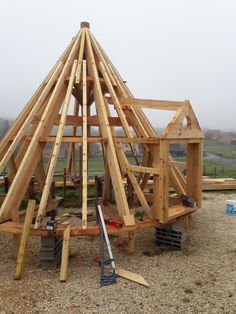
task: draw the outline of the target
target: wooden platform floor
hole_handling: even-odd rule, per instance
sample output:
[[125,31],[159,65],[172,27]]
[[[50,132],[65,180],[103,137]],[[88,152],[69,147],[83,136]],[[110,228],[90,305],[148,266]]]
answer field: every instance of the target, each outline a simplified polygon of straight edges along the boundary
[[[161,226],[159,222],[154,220],[145,220],[143,221],[136,221],[136,226],[130,226],[114,227],[109,225],[105,226],[107,227],[108,234],[122,233],[131,231],[140,230],[146,228]],[[30,235],[43,237],[50,236],[63,236],[64,231],[68,224],[58,224],[54,231],[47,231],[46,226],[39,229],[34,229],[33,225],[31,226]],[[70,235],[73,236],[99,236],[99,225],[95,224],[88,225],[87,229],[82,229],[81,225],[73,225],[72,223]],[[23,223],[19,223],[8,221],[0,224],[0,232],[3,232],[15,234],[22,234],[23,227]]]

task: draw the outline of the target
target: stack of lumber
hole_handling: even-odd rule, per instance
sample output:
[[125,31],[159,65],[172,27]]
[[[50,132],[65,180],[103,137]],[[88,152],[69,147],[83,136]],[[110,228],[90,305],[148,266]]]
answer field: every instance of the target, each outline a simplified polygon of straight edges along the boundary
[[230,178],[221,178],[215,179],[203,178],[203,191],[223,190],[236,190],[236,179]]

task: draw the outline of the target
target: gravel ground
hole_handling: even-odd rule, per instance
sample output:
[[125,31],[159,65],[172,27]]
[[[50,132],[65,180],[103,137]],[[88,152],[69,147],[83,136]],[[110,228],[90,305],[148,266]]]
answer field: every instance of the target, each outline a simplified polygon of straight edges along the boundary
[[39,239],[30,239],[28,247],[26,265],[22,281],[14,281],[13,276],[15,268],[15,263],[11,256],[11,251],[8,246],[11,242],[11,236],[4,234],[0,234],[0,250],[1,254],[0,263],[1,276],[0,283],[0,313],[112,313],[226,313],[236,313],[236,216],[226,216],[225,211],[225,199],[236,198],[235,194],[222,194],[208,193],[204,195],[203,208],[192,215],[188,232],[188,238],[185,249],[181,251],[174,251],[156,247],[154,229],[142,231],[137,236],[136,253],[132,256],[127,255],[126,248],[122,243],[127,241],[125,235],[113,237],[111,240],[116,263],[126,269],[143,275],[150,284],[150,289],[119,277],[117,284],[105,287],[99,287],[99,269],[97,263],[93,262],[93,257],[99,253],[99,240],[95,238],[72,238],[68,279],[66,283],[59,283],[59,270],[48,271],[42,270],[38,261]]

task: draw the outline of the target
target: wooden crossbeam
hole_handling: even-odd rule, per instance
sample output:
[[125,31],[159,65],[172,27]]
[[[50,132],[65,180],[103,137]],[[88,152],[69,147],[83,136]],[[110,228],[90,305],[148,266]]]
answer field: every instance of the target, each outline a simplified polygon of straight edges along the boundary
[[150,167],[138,166],[132,165],[128,164],[130,165],[126,165],[127,170],[130,170],[135,172],[139,172],[151,174],[157,174],[157,176],[160,172],[160,169],[158,168],[154,168]]
[[[61,142],[76,143],[83,143],[83,137],[79,136],[63,136],[61,140]],[[56,136],[44,136],[39,138],[38,142],[43,142],[41,143],[48,142],[55,142],[56,140]],[[102,137],[88,137],[87,139],[88,143],[105,142],[107,140]],[[32,139],[32,136],[24,136],[23,138],[22,136],[22,141],[29,141],[29,143]]]
[[115,137],[114,140],[115,142],[120,143],[127,143],[129,142],[139,144],[158,144],[159,142],[159,138],[155,137],[157,138],[149,138],[135,137],[131,138],[127,137]]
[[[68,115],[67,114],[66,125],[78,126],[82,125],[82,116]],[[99,121],[97,116],[93,115],[89,116],[88,115],[87,122],[88,126],[99,126]],[[114,126],[122,126],[122,123],[119,117],[108,117],[109,123],[109,125]],[[58,125],[61,117],[60,113],[55,120],[55,125]],[[132,126],[132,124],[130,120],[128,118],[127,120],[130,126]]]
[[[183,102],[174,101],[156,100],[143,99],[131,98],[121,98],[120,101],[121,105],[124,107],[134,106],[135,107],[151,108],[163,110],[167,110],[174,111],[178,110],[183,103]],[[107,100],[109,104],[113,104],[113,100],[111,97],[107,97]]]

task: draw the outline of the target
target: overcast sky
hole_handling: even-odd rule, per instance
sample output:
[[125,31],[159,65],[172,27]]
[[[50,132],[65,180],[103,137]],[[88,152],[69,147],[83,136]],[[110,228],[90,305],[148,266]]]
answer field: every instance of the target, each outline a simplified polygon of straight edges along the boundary
[[[79,30],[81,21],[89,21],[91,30],[103,47],[136,97],[154,99],[180,100],[189,99],[198,117],[202,127],[228,129],[236,129],[236,1],[224,0],[220,1],[214,0],[141,0],[121,0],[117,1],[107,0],[92,1],[66,0],[9,0],[0,2],[0,34],[1,42],[0,67],[1,71],[0,82],[0,116],[13,118],[17,116],[42,80],[75,34]],[[165,117],[150,109],[148,113],[154,125],[161,126],[165,124]]]

